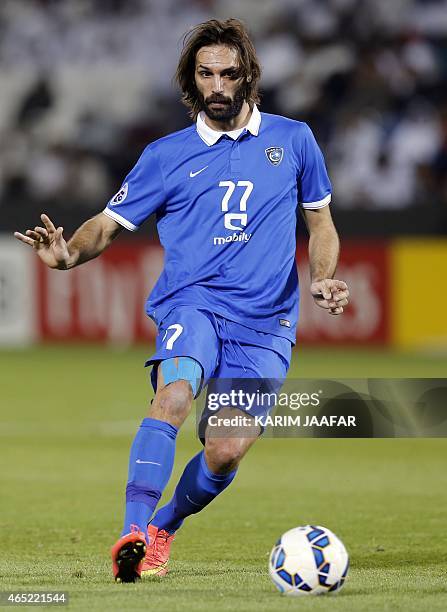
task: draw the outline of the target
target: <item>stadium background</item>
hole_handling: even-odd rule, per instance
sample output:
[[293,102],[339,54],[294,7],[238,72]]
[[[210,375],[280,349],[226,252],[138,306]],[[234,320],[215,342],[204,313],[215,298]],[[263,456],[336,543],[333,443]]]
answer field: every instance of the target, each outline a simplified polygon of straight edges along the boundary
[[[446,0],[243,0],[101,0],[3,0],[0,4],[0,409],[5,500],[2,521],[3,540],[16,551],[2,560],[0,579],[6,588],[66,586],[82,606],[129,605],[110,593],[106,550],[120,525],[128,446],[151,393],[142,363],[151,350],[154,329],[143,313],[143,302],[162,267],[162,255],[151,220],[137,235],[124,235],[100,258],[68,273],[43,269],[30,250],[13,240],[11,233],[35,225],[43,211],[65,228],[65,236],[106,204],[147,143],[189,123],[172,81],[184,31],[202,20],[235,16],[244,20],[252,32],[263,69],[261,110],[308,121],[324,151],[333,185],[333,215],[343,243],[338,275],[349,283],[353,302],[342,317],[327,317],[307,298],[306,235],[300,226],[298,259],[301,263],[302,305],[299,339],[291,371],[292,377],[445,377],[447,362],[446,288],[447,248],[447,4]],[[445,486],[444,440],[358,441],[267,441],[249,455],[234,489],[201,517],[190,521],[178,543],[174,568],[187,575],[164,590],[156,583],[150,599],[170,610],[182,607],[181,589],[194,598],[195,609],[206,609],[212,596],[216,609],[251,609],[254,597],[267,598],[255,608],[273,610],[277,604],[265,575],[265,554],[280,532],[302,521],[325,523],[345,539],[353,557],[353,610],[380,610],[392,600],[394,609],[421,609],[416,582],[425,577],[424,606],[446,609],[441,577],[445,575],[445,549],[439,540],[428,547],[428,537],[440,528]],[[180,437],[175,475],[196,446],[190,423]],[[248,558],[241,562],[236,549],[223,546],[229,530],[245,542]],[[257,515],[235,528],[232,512],[257,506]],[[321,489],[316,483],[329,464],[335,480]],[[205,560],[198,537],[213,542]],[[306,466],[298,487],[293,485],[297,466]],[[412,547],[400,537],[402,529],[412,534]],[[58,552],[68,533],[71,550]],[[94,544],[87,537],[94,524],[98,538]],[[16,544],[18,526],[24,546],[18,552]],[[223,559],[227,568],[222,581],[218,570]],[[285,494],[289,503],[279,509],[278,502]],[[407,575],[402,575],[403,558],[409,564]],[[270,457],[282,463],[279,475]],[[269,496],[264,492],[264,480],[271,482]],[[365,525],[372,526],[362,541]]]

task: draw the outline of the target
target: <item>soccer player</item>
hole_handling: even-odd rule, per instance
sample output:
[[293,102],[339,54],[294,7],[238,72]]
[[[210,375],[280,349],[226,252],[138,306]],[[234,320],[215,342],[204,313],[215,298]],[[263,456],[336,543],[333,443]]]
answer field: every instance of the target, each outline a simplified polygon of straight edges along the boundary
[[[233,482],[239,463],[261,432],[259,425],[241,436],[233,427],[223,436],[213,435],[205,416],[200,428],[204,449],[189,461],[168,504],[154,512],[172,472],[177,432],[189,413],[194,398],[212,380],[247,379],[259,381],[274,390],[286,376],[295,339],[298,308],[298,281],[295,262],[297,206],[301,207],[310,233],[309,249],[311,292],[317,305],[333,315],[341,314],[349,299],[346,283],[334,278],[340,243],[330,215],[331,187],[321,152],[307,124],[258,111],[260,68],[253,45],[242,23],[232,18],[223,22],[212,20],[197,26],[187,35],[176,73],[183,100],[196,123],[150,144],[104,210],[83,224],[66,243],[62,227],[56,227],[47,215],[41,214],[43,225],[14,236],[34,248],[45,265],[66,271],[99,255],[124,228],[134,231],[155,212],[160,240],[165,250],[165,268],[147,302],[147,313],[159,326],[155,353],[149,360],[155,397],[134,439],[130,453],[125,518],[121,537],[112,548],[113,570],[116,581],[133,582],[137,577],[166,574],[171,543],[186,517],[202,510]],[[241,406],[222,406],[217,414],[224,416],[241,415]],[[248,414],[264,414],[270,407],[254,406]]]

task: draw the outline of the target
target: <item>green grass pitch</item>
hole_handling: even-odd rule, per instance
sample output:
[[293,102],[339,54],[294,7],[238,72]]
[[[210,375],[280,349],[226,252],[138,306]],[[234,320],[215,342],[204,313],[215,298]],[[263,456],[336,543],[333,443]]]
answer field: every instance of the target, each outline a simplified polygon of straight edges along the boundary
[[[261,439],[248,454],[233,485],[202,513],[187,520],[173,547],[171,572],[166,579],[130,585],[115,585],[110,572],[109,549],[120,533],[129,446],[139,419],[144,416],[150,395],[148,376],[142,365],[148,350],[117,351],[112,348],[52,347],[29,350],[0,352],[1,393],[0,436],[2,465],[1,476],[1,541],[0,590],[67,590],[70,597],[69,608],[75,610],[246,611],[314,610],[391,611],[447,610],[447,550],[446,527],[447,487],[447,439],[334,440],[324,439]],[[268,553],[280,534],[291,527],[311,522],[329,527],[343,539],[351,555],[351,571],[343,592],[331,597],[290,599],[279,596],[267,574]],[[443,377],[447,370],[447,358],[394,354],[378,351],[302,350],[295,354],[291,375],[305,377]],[[187,459],[201,447],[188,421],[179,436],[174,475],[164,498],[169,495]]]

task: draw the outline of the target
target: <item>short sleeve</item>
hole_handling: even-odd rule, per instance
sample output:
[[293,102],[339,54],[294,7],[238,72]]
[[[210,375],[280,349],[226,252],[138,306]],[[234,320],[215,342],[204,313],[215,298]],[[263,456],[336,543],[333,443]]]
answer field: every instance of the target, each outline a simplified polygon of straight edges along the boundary
[[134,167],[125,179],[119,191],[111,198],[103,212],[128,230],[136,231],[147,218],[165,203],[165,191],[162,173],[157,155],[149,146],[144,151]]
[[312,209],[321,208],[329,204],[331,200],[331,185],[322,153],[310,128],[304,123],[304,128],[300,133],[301,137],[298,174],[297,178],[298,184],[298,202],[304,208]]

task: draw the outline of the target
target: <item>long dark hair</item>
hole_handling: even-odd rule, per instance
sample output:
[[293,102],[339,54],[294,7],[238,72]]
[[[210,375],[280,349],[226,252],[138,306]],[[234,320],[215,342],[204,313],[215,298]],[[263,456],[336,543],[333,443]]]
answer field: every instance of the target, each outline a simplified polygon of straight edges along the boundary
[[222,44],[235,49],[238,53],[239,71],[239,77],[243,77],[244,98],[251,107],[259,101],[258,85],[261,73],[260,67],[253,44],[243,23],[236,19],[229,19],[222,21],[213,19],[196,26],[185,35],[183,43],[183,48],[176,71],[175,78],[182,91],[182,102],[189,108],[191,118],[195,119],[201,109],[200,97],[195,82],[195,67],[196,55],[200,48],[211,45]]

